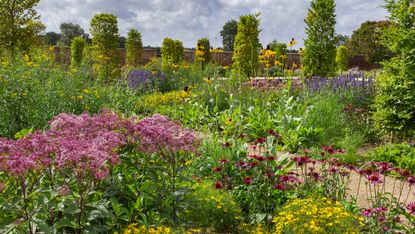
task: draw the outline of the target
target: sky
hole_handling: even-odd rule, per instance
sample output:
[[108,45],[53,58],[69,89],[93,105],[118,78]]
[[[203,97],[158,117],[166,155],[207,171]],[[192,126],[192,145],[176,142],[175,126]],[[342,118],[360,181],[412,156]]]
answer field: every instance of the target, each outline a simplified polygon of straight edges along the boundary
[[[46,31],[52,31],[59,32],[59,25],[63,22],[70,22],[79,24],[85,31],[89,33],[89,21],[96,13],[110,13],[118,16],[119,35],[126,36],[129,29],[135,28],[142,33],[143,45],[160,46],[165,37],[181,40],[186,48],[193,48],[199,38],[208,37],[213,47],[222,47],[222,40],[220,33],[224,24],[229,20],[233,19],[237,20],[240,15],[261,13],[261,25],[260,42],[265,46],[275,39],[279,41],[288,43],[294,37],[298,42],[297,49],[303,46],[303,41],[306,36],[304,19],[307,14],[311,0],[115,0],[41,0],[36,8],[41,17],[41,21],[47,26]],[[336,33],[350,35],[364,22],[368,20],[381,20],[386,18],[387,12],[382,6],[385,0],[336,0]]]

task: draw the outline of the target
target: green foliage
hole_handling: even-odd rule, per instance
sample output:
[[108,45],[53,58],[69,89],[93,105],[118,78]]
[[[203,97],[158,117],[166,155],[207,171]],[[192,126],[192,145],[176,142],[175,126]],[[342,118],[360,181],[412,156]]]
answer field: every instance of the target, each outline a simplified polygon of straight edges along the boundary
[[128,34],[125,46],[126,48],[126,65],[130,67],[137,67],[142,61],[142,43],[141,36],[140,32],[135,29],[131,29]]
[[306,76],[316,75],[325,77],[333,75],[336,69],[335,62],[336,51],[335,28],[336,21],[335,16],[335,5],[334,0],[313,0],[311,3],[311,7],[305,20],[307,37],[304,43],[305,47],[304,55],[302,59],[304,70]]
[[415,173],[415,148],[409,144],[405,143],[399,144],[388,144],[382,145],[374,149],[373,152],[369,152],[366,156],[369,161],[389,162],[394,164],[396,166],[409,171],[412,173]]
[[74,37],[71,43],[71,66],[75,68],[80,66],[82,62],[84,54],[85,46],[86,48],[86,43],[85,39],[78,37]]
[[202,70],[205,66],[205,65],[211,61],[210,44],[210,42],[208,38],[201,38],[203,39],[199,39],[197,45],[195,53],[195,62],[197,62],[201,63],[202,67]]
[[354,31],[350,39],[346,44],[351,56],[360,55],[364,55],[367,61],[371,63],[377,63],[386,60],[390,59],[393,55],[392,51],[385,46],[381,41],[385,31],[391,26],[391,21],[367,21],[361,24],[360,28]]
[[237,74],[240,74],[248,76],[255,76],[258,69],[259,61],[258,54],[260,47],[259,38],[260,28],[260,14],[255,15],[245,15],[240,17],[238,24],[237,35],[236,33],[235,41],[233,59],[233,67]]
[[39,1],[40,0],[2,0],[0,3],[0,49],[5,49],[14,56],[16,50],[28,51],[31,47],[39,41],[38,35],[46,28],[38,21],[39,17],[35,9],[35,8]]
[[279,42],[276,40],[275,40],[268,44],[269,49],[275,52],[276,53],[275,57],[278,58],[279,58],[283,55],[286,55],[287,51],[287,44],[285,43]]
[[118,36],[118,32],[117,17],[110,14],[103,13],[97,14],[91,19],[91,28],[93,48],[93,55],[94,65],[93,63],[94,76],[100,80],[104,80],[109,81],[113,80],[119,76],[120,74],[119,53],[118,49],[119,45]]
[[342,45],[337,48],[336,57],[336,62],[338,70],[338,71],[343,72],[348,70],[348,51],[346,46]]
[[49,46],[50,45],[56,46],[61,37],[61,34],[59,34],[55,32],[47,32],[44,37],[45,37],[46,42]]
[[70,46],[72,41],[75,37],[79,37],[85,39],[85,40],[88,39],[88,36],[81,27],[80,25],[72,23],[61,23],[60,28],[61,33],[59,43],[65,46]]
[[241,210],[232,196],[229,192],[215,189],[211,182],[207,182],[201,183],[195,182],[192,187],[193,192],[186,195],[186,207],[181,218],[182,218],[187,227],[198,228],[203,228],[214,232],[215,233],[228,233],[236,230],[241,219]]
[[166,69],[172,66],[176,66],[180,64],[183,59],[184,48],[182,42],[178,40],[174,40],[170,38],[165,38],[163,41],[161,50],[162,58],[162,63],[163,69]]
[[411,1],[406,0],[388,1],[386,7],[390,13],[389,19],[393,25],[386,29],[384,42],[397,56],[384,64],[384,71],[377,80],[377,94],[375,100],[375,112],[373,117],[375,121],[376,129],[383,133],[392,133],[392,141],[399,137],[405,138],[413,135],[415,128],[415,98],[414,94],[415,90],[415,41],[412,39],[415,38],[415,29],[413,26],[415,22],[415,7]]
[[346,45],[349,41],[350,40],[350,36],[341,34],[336,34],[335,37],[336,43],[336,47],[343,46],[341,45]]
[[226,22],[221,32],[220,33],[222,37],[222,41],[223,45],[225,51],[234,51],[234,46],[235,38],[237,34],[238,26],[238,22],[235,20],[231,20],[227,22]]

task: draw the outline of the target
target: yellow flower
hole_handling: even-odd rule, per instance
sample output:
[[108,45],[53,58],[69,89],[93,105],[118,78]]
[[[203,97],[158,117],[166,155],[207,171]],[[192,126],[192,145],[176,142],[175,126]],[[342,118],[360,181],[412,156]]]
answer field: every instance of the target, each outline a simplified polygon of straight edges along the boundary
[[211,78],[209,77],[205,79],[204,78],[204,82],[208,84],[211,84],[212,82]]
[[226,124],[228,125],[232,125],[233,123],[233,119],[230,117],[226,119]]

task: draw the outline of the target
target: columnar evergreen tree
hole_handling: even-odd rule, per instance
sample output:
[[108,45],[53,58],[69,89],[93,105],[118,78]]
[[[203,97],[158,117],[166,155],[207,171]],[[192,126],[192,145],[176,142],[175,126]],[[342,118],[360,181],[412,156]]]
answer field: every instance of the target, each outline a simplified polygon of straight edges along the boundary
[[338,71],[343,72],[348,70],[348,51],[346,46],[342,45],[337,48],[336,58],[336,62]]
[[76,37],[72,39],[71,46],[71,66],[74,68],[79,67],[81,64],[83,59],[84,51],[86,46],[86,42],[84,38],[78,37]]
[[173,65],[179,65],[183,59],[184,52],[184,48],[182,42],[178,40],[174,40],[170,38],[165,38],[163,41],[161,50],[162,58],[162,65],[164,69],[165,69]]
[[241,16],[238,25],[237,34],[235,40],[233,60],[233,65],[234,69],[237,73],[249,76],[255,75],[258,68],[259,62],[259,50],[261,46],[259,42],[259,34],[261,30],[259,29],[260,23],[259,14],[255,15],[249,15]]
[[128,34],[125,46],[126,48],[126,65],[132,67],[136,67],[141,63],[142,59],[142,41],[140,32],[135,29],[131,29]]
[[210,42],[208,38],[204,38],[199,40],[198,41],[195,54],[195,62],[197,62],[201,64],[202,65],[202,69],[204,68],[205,64],[209,63],[211,60],[210,46]]
[[40,0],[0,0],[0,49],[4,49],[8,51],[13,55],[18,49],[26,51],[35,43],[39,41],[37,37],[45,28],[42,23],[38,21],[39,17],[35,9],[36,6]]
[[374,105],[375,109],[374,116],[375,124],[376,128],[384,133],[391,133],[393,141],[399,137],[405,138],[414,134],[415,128],[415,39],[415,6],[413,0],[386,0],[386,8],[390,14],[389,19],[392,24],[386,29],[385,34],[384,42],[391,51],[398,56],[384,63],[384,71],[377,80],[377,94]]
[[222,37],[223,46],[225,51],[233,51],[234,49],[234,45],[235,39],[237,32],[238,22],[235,20],[231,20],[224,24],[222,31],[220,33]]
[[302,59],[305,74],[308,76],[312,75],[327,76],[333,75],[336,69],[335,63],[336,49],[335,26],[336,22],[335,15],[335,5],[334,0],[312,0],[308,14],[305,20],[307,37],[304,43],[305,47],[304,55]]
[[94,16],[91,21],[91,28],[93,48],[93,58],[94,62],[93,67],[94,75],[99,79],[113,79],[119,76],[120,72],[119,59],[119,50],[118,52],[119,43],[118,39],[119,35],[118,32],[117,17],[111,14],[102,13]]

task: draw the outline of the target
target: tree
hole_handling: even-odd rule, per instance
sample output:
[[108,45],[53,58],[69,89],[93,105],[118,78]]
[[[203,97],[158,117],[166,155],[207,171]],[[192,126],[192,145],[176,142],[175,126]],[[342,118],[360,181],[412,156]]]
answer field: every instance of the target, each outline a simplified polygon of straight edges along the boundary
[[57,45],[57,44],[60,39],[62,35],[58,33],[54,32],[47,32],[45,35],[45,39],[47,44],[50,45]]
[[34,38],[38,38],[39,34],[46,28],[38,20],[39,16],[34,8],[40,0],[0,0],[0,49],[7,49],[13,56],[17,49],[24,50],[28,50],[34,43],[40,41]]
[[162,63],[163,69],[167,69],[172,66],[176,66],[180,64],[183,59],[184,48],[182,42],[178,40],[174,40],[170,38],[165,38],[162,43],[161,53],[162,57]]
[[415,128],[415,39],[415,6],[412,0],[386,0],[386,8],[390,14],[389,19],[391,23],[389,27],[386,28],[383,43],[397,56],[388,61],[383,63],[384,67],[384,72],[376,79],[377,93],[374,104],[375,110],[373,117],[377,129],[383,133],[391,133],[392,141],[399,137],[404,139],[414,134]]
[[222,31],[220,33],[222,37],[223,46],[225,51],[233,51],[234,49],[234,45],[235,39],[237,32],[238,22],[234,20],[231,20],[224,24]]
[[126,40],[128,40],[123,36],[121,36],[118,38],[119,42],[119,48],[125,48],[126,44]]
[[93,66],[94,75],[99,79],[113,79],[117,77],[120,73],[119,64],[119,55],[118,46],[119,48],[117,17],[111,14],[101,13],[94,16],[91,21],[91,28],[90,30],[93,36],[92,40],[93,46],[92,50],[94,63]]
[[78,37],[80,37],[86,39],[88,38],[88,36],[81,27],[80,25],[72,23],[61,23],[60,28],[62,36],[61,37],[60,42],[65,45],[68,46],[70,46],[73,38]]
[[373,21],[367,21],[361,24],[360,28],[353,32],[352,36],[350,40],[347,45],[349,52],[352,56],[359,55],[364,55],[367,61],[373,63],[377,63],[391,58],[393,55],[392,51],[382,44],[381,39],[383,36],[386,29],[391,26],[391,22],[386,20],[377,22]]
[[79,67],[81,64],[83,59],[84,51],[86,46],[86,42],[84,38],[76,37],[72,39],[71,46],[71,66],[74,68]]
[[140,32],[135,29],[131,29],[128,33],[128,35],[126,41],[126,65],[132,67],[136,67],[141,63],[142,57],[142,41]]
[[350,40],[350,36],[342,34],[336,34],[335,36],[336,46],[337,48],[343,45],[347,45],[345,44]]
[[336,69],[335,62],[336,51],[335,28],[336,21],[335,16],[335,5],[334,0],[313,0],[311,3],[311,7],[305,20],[307,37],[305,41],[305,48],[304,55],[302,59],[304,70],[306,76],[314,75],[325,76],[325,77],[333,75]]
[[348,70],[348,54],[347,47],[343,45],[337,48],[336,58],[336,62],[338,71],[343,72]]
[[205,64],[209,63],[211,59],[210,46],[210,42],[208,38],[201,38],[203,39],[199,39],[197,45],[195,55],[195,62],[199,62],[202,66],[202,70],[204,68]]
[[259,30],[260,23],[259,14],[255,15],[249,15],[241,16],[238,25],[237,34],[235,38],[235,44],[233,58],[233,63],[234,71],[244,75],[249,76],[255,75],[258,68],[259,62],[259,51],[260,47],[259,38],[260,28]]

